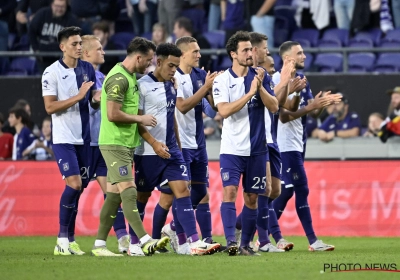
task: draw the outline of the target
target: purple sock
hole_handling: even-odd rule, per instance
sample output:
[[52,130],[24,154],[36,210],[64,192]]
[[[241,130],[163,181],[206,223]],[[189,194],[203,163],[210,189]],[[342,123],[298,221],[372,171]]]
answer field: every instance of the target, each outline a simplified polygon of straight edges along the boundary
[[121,209],[121,205],[118,209],[118,211],[116,217],[114,221],[113,228],[116,234],[118,239],[122,237],[123,236],[127,235],[125,220],[122,208]]
[[270,197],[269,203],[269,207],[268,205],[269,211],[269,223],[268,227],[269,231],[272,235],[276,243],[281,239],[283,238],[281,232],[278,222],[276,214],[274,208],[274,199],[271,199]]
[[209,203],[205,203],[203,204],[198,204],[197,208],[195,212],[196,216],[196,219],[200,229],[202,237],[202,239],[212,238],[212,232],[211,234],[212,228],[212,224]]
[[178,241],[179,245],[182,245],[186,243],[187,241],[187,237],[185,233],[183,232],[178,234],[177,233]]
[[196,222],[194,213],[191,200],[190,197],[181,197],[183,198],[176,199],[176,210],[179,222],[180,222],[190,242],[195,242],[199,239],[196,227]]
[[257,216],[258,210],[256,209],[250,209],[245,205],[243,206],[242,215],[242,229],[241,242],[240,246],[243,247],[249,246],[251,236],[256,226],[257,220]]
[[197,209],[197,207],[202,199],[206,196],[207,192],[207,184],[203,183],[195,184],[197,183],[193,183],[192,182],[191,187],[190,195],[194,210],[195,209]]
[[74,215],[76,199],[80,192],[79,190],[76,190],[72,188],[67,185],[64,190],[61,196],[60,201],[60,206],[59,219],[60,229],[58,237],[64,237],[64,238],[68,237],[69,233],[68,227],[70,223],[72,216]]
[[169,210],[167,209],[162,208],[159,204],[157,204],[154,210],[153,217],[153,221],[152,238],[156,239],[160,239],[161,237],[161,232],[162,228],[165,224]]
[[69,242],[74,242],[75,240],[75,236],[74,238],[75,233],[75,229],[76,219],[78,213],[79,201],[81,195],[83,191],[80,191],[76,199],[74,211],[71,218],[68,228],[68,236]]
[[220,209],[221,213],[221,217],[224,229],[225,237],[227,241],[227,243],[234,242],[239,242],[239,241],[235,239],[235,235],[236,215],[236,210],[235,203],[233,202],[222,202],[221,205]]
[[241,213],[237,216],[236,221],[236,229],[241,230],[242,228],[242,213]]
[[268,205],[269,201],[269,197],[268,197],[260,195],[258,197],[258,206],[257,227],[258,235],[259,237],[260,247],[262,247],[268,243],[270,243],[270,240],[268,234],[268,228],[269,212]]
[[[145,213],[145,210],[146,204],[139,201],[137,201],[137,207],[141,220],[143,221]],[[139,240],[136,234],[131,227],[129,227],[129,231],[131,236],[131,244],[135,244],[139,243]]]
[[307,197],[309,192],[308,186],[305,184],[300,186],[296,185],[294,188],[295,194],[295,202],[297,214],[301,222],[309,242],[309,244],[313,244],[317,239],[317,238],[314,232],[312,224],[312,219]]
[[287,203],[292,197],[294,193],[294,189],[293,187],[289,188],[287,188],[283,186],[281,189],[281,194],[273,201],[272,205],[274,215],[270,215],[269,227],[269,231],[272,235],[275,241],[278,242],[282,237],[278,221],[284,210],[287,204]]
[[184,229],[181,224],[178,217],[177,210],[176,198],[174,198],[172,206],[173,220],[174,229],[172,229],[176,231],[176,234],[183,233],[184,231]]

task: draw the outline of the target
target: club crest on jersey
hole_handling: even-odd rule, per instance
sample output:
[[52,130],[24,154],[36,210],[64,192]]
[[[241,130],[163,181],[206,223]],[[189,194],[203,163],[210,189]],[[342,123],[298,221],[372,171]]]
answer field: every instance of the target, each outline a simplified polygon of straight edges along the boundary
[[139,186],[144,186],[144,179],[140,179],[139,184],[138,182]]
[[171,93],[175,95],[176,95],[176,92],[174,87],[172,85],[171,88]]
[[83,76],[83,78],[84,82],[88,82],[89,80],[88,75],[84,73]]
[[197,80],[197,84],[200,89],[203,85],[203,81],[201,80]]
[[68,171],[69,169],[69,163],[67,162],[65,163],[63,163],[63,169],[64,171]]
[[271,80],[270,82],[270,86],[271,90],[273,90],[275,85],[274,84]]
[[223,171],[222,176],[223,181],[228,181],[229,179],[229,172],[224,172]]
[[119,167],[119,172],[121,176],[125,176],[129,173],[128,172],[127,166],[121,166],[123,167]]
[[293,175],[292,175],[294,180],[298,180],[299,178],[297,173],[293,173]]

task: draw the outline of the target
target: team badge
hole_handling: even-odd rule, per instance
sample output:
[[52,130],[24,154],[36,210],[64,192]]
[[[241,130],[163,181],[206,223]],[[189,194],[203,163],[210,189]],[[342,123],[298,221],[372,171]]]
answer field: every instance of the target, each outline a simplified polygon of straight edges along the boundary
[[69,169],[69,163],[67,162],[65,163],[63,163],[63,169],[64,171],[68,171]]
[[121,176],[125,176],[129,173],[128,172],[127,166],[121,166],[123,167],[119,167],[119,172]]
[[229,179],[229,172],[224,172],[223,171],[222,176],[223,181],[228,181]]
[[294,180],[298,180],[299,178],[297,173],[293,173],[293,178]]
[[171,88],[171,93],[175,95],[176,95],[176,92],[174,87],[172,85]]
[[200,89],[203,85],[203,81],[201,80],[197,80],[197,84]]
[[140,179],[139,184],[139,186],[144,186],[144,179]]
[[271,90],[273,90],[275,86],[273,82],[271,80],[270,85]]
[[88,75],[84,73],[83,76],[83,78],[84,82],[88,82],[89,80]]

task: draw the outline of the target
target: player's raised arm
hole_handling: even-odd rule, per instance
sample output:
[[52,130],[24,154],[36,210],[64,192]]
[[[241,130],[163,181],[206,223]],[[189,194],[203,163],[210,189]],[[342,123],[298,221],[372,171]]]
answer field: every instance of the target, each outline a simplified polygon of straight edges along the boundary
[[[273,95],[269,93],[272,91],[269,84],[270,80],[268,79],[266,75],[264,78],[265,70],[262,68],[257,68],[256,70],[257,74],[258,75],[253,78],[258,80],[259,89],[259,93],[264,105],[271,113],[275,113],[279,110],[279,106],[277,98]],[[266,88],[267,88],[271,91],[269,92],[268,92]]]

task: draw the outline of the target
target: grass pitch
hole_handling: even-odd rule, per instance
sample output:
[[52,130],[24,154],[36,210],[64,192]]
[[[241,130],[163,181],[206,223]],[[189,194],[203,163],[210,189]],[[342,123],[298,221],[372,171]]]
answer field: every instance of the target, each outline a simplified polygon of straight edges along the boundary
[[[336,249],[332,252],[307,252],[308,244],[305,237],[286,237],[295,244],[294,251],[282,253],[264,253],[259,257],[250,257],[240,256],[230,257],[222,253],[215,254],[211,256],[180,256],[172,253],[139,258],[126,256],[118,258],[99,258],[90,256],[90,250],[94,241],[94,237],[78,237],[77,241],[87,254],[83,256],[53,256],[56,237],[0,237],[0,279],[32,279],[37,280],[60,279],[110,279],[114,280],[121,279],[137,280],[142,279],[172,279],[176,280],[185,279],[249,279],[253,280],[264,279],[274,280],[283,279],[287,280],[300,279],[400,279],[400,272],[359,271],[355,272],[337,272],[324,271],[324,263],[333,265],[357,263],[363,267],[367,264],[392,264],[392,269],[400,270],[400,238],[349,238],[345,237],[335,238],[329,237],[321,238],[324,242],[335,245]],[[116,237],[109,237],[108,248],[117,253]],[[221,243],[224,238],[217,238]]]

